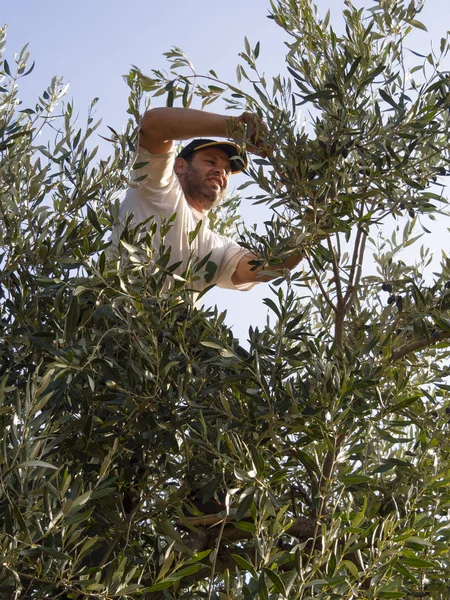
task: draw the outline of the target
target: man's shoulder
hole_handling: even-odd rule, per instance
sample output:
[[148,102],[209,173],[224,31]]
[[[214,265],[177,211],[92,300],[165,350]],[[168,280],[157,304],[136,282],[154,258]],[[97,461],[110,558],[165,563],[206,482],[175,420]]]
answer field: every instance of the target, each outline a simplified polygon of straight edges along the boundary
[[166,190],[173,186],[177,179],[174,173],[174,161],[175,159],[173,150],[158,155],[152,154],[144,148],[139,146],[134,157],[132,169],[130,175],[130,189],[139,189],[146,194],[150,191],[159,191]]

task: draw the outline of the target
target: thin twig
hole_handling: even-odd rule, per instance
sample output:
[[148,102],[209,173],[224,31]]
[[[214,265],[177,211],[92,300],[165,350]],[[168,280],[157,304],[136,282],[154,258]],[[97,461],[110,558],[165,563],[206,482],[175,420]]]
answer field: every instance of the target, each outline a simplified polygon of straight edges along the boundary
[[339,262],[340,254],[337,256],[332,244],[330,237],[328,237],[327,240],[328,248],[333,257],[332,264],[333,271],[336,288],[336,292],[338,301],[338,306],[342,299],[342,289],[340,277],[339,272]]
[[328,499],[327,494],[327,490],[334,470],[336,457],[340,447],[345,438],[345,434],[340,434],[335,440],[335,442],[333,450],[329,450],[325,458],[323,465],[322,474],[319,483],[319,488],[321,492],[320,506],[317,515],[317,519],[314,528],[314,532],[312,536],[312,543],[310,552],[308,558],[308,563],[312,562],[314,548],[316,547],[316,543],[323,517],[326,512],[326,503]]
[[354,291],[354,279],[358,263],[359,257],[359,249],[361,238],[361,234],[362,232],[361,227],[358,227],[357,233],[356,235],[352,258],[348,285],[346,293],[344,297],[344,300],[347,306],[348,304],[348,300],[352,295]]
[[[227,522],[227,516],[222,521],[222,522],[216,545],[214,558],[211,567],[210,583],[209,587],[208,600],[211,600],[212,596],[213,588],[214,574],[216,570],[217,560],[224,529]],[[228,514],[228,509],[227,512]]]
[[347,293],[349,297],[346,297],[346,310],[350,307],[352,303],[360,282],[362,274],[363,261],[365,252],[367,236],[364,234],[361,241],[358,255],[356,264],[357,266],[356,270],[356,274],[353,275],[354,279],[352,286],[349,285]]
[[318,284],[321,291],[326,302],[334,312],[338,309],[337,308],[330,299],[328,293],[325,289],[320,279],[319,274],[317,270],[310,259],[308,259],[308,262],[311,269],[315,277],[315,282]]

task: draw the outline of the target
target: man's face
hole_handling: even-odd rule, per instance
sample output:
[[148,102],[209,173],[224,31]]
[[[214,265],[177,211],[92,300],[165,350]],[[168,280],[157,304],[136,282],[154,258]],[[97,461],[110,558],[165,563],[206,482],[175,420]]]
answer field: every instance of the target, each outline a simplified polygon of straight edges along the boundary
[[225,195],[227,190],[228,180],[231,173],[230,162],[228,155],[222,150],[217,148],[212,147],[199,150],[193,153],[192,161],[188,162],[183,159],[177,159],[176,166],[176,172],[188,202],[195,208],[201,211],[209,210],[218,205]]

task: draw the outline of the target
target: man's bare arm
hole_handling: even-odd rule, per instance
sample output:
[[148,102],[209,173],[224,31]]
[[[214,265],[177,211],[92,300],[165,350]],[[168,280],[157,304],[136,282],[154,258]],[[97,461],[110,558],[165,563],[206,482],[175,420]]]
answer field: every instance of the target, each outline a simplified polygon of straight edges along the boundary
[[[266,282],[275,279],[276,275],[262,274],[263,268],[261,265],[255,269],[255,265],[250,263],[258,259],[253,253],[249,252],[243,256],[237,266],[232,278],[232,283],[235,285],[258,282]],[[293,254],[281,264],[265,268],[268,270],[282,273],[286,269],[291,270],[299,264],[303,257],[301,254]]]
[[228,136],[227,124],[235,118],[198,110],[182,108],[156,108],[148,111],[144,114],[141,125],[139,144],[153,154],[160,154],[170,150],[174,140],[184,140],[196,137],[209,136],[224,137]]
[[247,130],[250,130],[250,141],[256,145],[247,144],[247,150],[256,154],[265,155],[263,138],[266,130],[256,117],[248,113],[244,113],[236,117],[207,112],[188,108],[175,108],[165,107],[151,109],[145,113],[142,120],[139,141],[140,145],[152,154],[161,154],[167,152],[172,148],[173,140],[185,140],[198,137],[218,137],[229,138],[239,141],[245,140]]
[[[258,260],[255,254],[248,252],[241,258],[232,277],[232,281],[234,285],[257,282],[265,282],[273,280],[277,275],[260,273],[264,270],[275,272],[282,274],[285,269],[291,270],[297,266],[305,256],[298,247],[283,263],[263,268],[262,266],[255,267],[254,261]],[[313,237],[317,241],[325,239],[330,235],[331,231],[327,231],[324,227],[327,222],[326,218],[324,224],[322,221],[323,216],[316,214],[308,210],[304,216],[304,223],[310,228],[309,232]]]

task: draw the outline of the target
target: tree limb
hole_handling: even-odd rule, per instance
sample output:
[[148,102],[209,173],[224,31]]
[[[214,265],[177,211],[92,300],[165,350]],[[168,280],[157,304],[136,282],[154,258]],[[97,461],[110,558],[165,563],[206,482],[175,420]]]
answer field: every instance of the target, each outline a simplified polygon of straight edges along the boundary
[[[220,535],[220,528],[207,528],[202,527],[187,533],[183,536],[183,543],[194,552],[199,552],[208,549],[213,548],[217,539]],[[313,536],[317,522],[315,518],[301,516],[294,519],[291,525],[286,533],[294,538],[307,539]],[[240,530],[231,523],[230,523],[225,525],[222,536],[224,543],[251,539],[255,536],[252,532]],[[215,516],[216,524],[221,523],[223,519]],[[178,527],[186,528],[185,523],[179,522]],[[211,524],[213,516],[208,520]]]
[[406,356],[411,353],[416,352],[450,338],[450,331],[443,331],[431,337],[413,341],[406,344],[396,350],[392,351],[391,357],[392,361],[395,361]]

